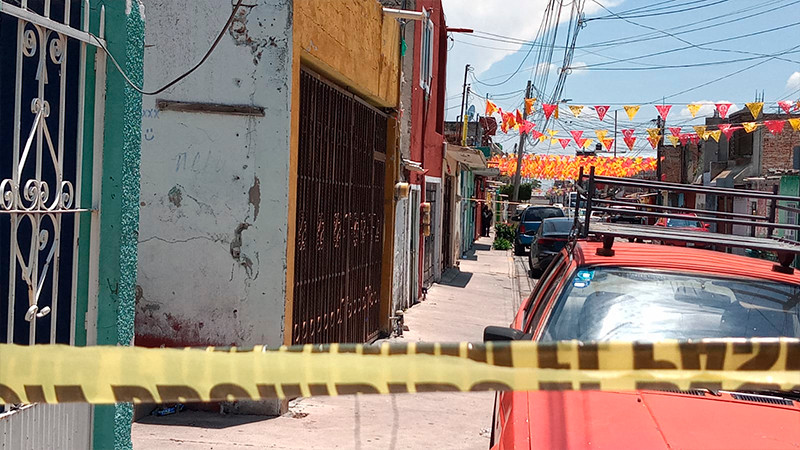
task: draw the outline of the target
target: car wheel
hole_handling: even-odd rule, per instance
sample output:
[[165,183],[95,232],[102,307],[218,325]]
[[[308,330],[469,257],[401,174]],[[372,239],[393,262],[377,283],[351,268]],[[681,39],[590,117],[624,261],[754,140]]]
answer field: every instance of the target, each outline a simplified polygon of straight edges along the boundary
[[525,255],[525,249],[524,245],[514,243],[514,254],[517,256],[521,256]]

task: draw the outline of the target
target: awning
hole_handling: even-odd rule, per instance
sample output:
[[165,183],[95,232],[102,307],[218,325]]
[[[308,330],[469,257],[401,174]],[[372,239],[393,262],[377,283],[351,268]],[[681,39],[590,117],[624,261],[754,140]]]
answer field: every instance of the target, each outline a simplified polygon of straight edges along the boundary
[[491,177],[496,177],[500,175],[500,169],[495,167],[491,168],[481,169],[478,169],[473,171],[474,174],[478,176]]
[[748,166],[735,166],[735,167],[726,169],[719,173],[710,183],[711,186],[732,188],[737,184],[742,184],[745,178],[744,173]]
[[403,167],[411,172],[416,172],[420,173],[425,172],[425,170],[422,166],[422,163],[413,161],[404,158],[403,157],[402,162]]
[[471,169],[486,169],[487,167],[486,160],[484,154],[478,149],[448,144],[447,147],[447,155],[451,157],[459,162],[464,164]]

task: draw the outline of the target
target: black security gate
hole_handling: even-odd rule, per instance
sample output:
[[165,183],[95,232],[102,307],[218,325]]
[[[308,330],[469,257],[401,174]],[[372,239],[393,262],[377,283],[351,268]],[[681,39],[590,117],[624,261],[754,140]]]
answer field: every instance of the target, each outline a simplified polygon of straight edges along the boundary
[[435,225],[438,219],[435,214],[437,209],[436,204],[437,185],[433,183],[426,183],[425,202],[430,204],[430,232],[424,239],[423,279],[423,286],[430,287],[434,282],[435,238]]
[[442,238],[442,272],[453,265],[452,258],[452,248],[451,244],[452,228],[452,203],[453,181],[453,177],[449,176],[445,176],[445,182],[443,203]]
[[303,71],[301,76],[296,235],[296,248],[292,339],[293,343],[364,342],[376,337],[380,327],[380,297],[383,236],[385,163],[387,120],[385,115],[348,93],[322,80],[314,74]]

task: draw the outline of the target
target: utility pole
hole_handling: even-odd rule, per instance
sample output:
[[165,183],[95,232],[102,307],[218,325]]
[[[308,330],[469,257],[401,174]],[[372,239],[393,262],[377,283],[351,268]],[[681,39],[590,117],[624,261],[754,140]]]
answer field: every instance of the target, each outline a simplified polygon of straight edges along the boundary
[[[525,138],[526,138],[525,134],[521,132],[519,144],[517,150],[517,163],[516,172],[514,180],[514,188],[512,201],[517,202],[519,193],[521,173],[522,158],[524,153]],[[532,85],[531,80],[528,79],[525,99],[531,98],[531,93]],[[523,110],[523,118],[527,121],[527,111]]]
[[[463,113],[462,118],[462,135],[461,146],[467,146],[468,124],[468,117],[466,113]],[[470,85],[467,85],[466,90],[466,100],[464,103],[464,109],[469,102],[469,96],[471,92],[471,88]]]
[[[464,81],[462,91],[462,99],[459,120],[464,121],[465,105],[466,101],[467,89],[467,77],[469,70],[470,64],[465,65]],[[463,146],[463,141],[465,140],[465,136],[462,129],[462,137],[461,141]]]
[[617,155],[617,126],[618,110],[615,109],[614,114],[614,156],[616,159]]

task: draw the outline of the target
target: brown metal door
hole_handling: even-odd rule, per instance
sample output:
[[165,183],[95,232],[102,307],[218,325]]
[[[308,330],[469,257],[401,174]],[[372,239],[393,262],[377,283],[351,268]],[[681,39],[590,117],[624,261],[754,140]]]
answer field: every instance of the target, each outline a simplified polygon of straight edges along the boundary
[[379,317],[383,238],[385,157],[386,147],[387,119],[385,115],[346,92],[339,89],[304,70],[301,75],[299,152],[298,156],[297,221],[292,343],[365,342],[377,336],[380,326]]

